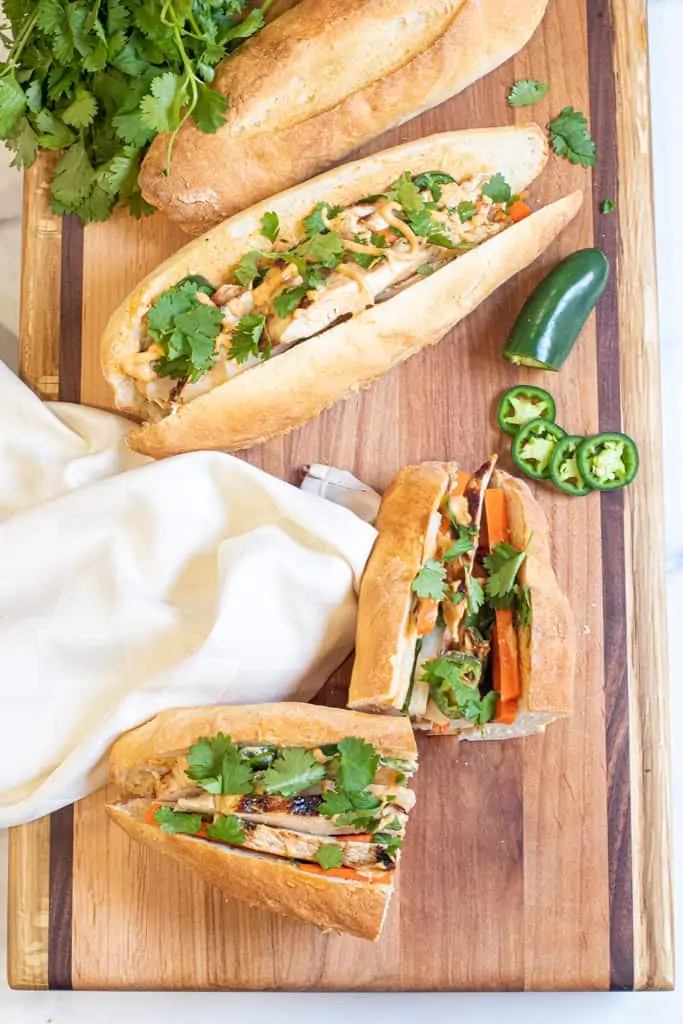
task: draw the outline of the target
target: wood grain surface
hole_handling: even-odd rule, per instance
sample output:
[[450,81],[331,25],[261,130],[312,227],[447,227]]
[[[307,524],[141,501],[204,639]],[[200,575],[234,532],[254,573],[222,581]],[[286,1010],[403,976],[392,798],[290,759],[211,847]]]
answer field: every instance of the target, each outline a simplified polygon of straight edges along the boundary
[[[643,467],[637,483],[625,494],[571,500],[540,486],[536,490],[552,524],[555,563],[576,615],[578,653],[575,711],[571,720],[525,741],[469,745],[446,739],[421,739],[416,803],[402,863],[400,888],[380,943],[318,934],[308,926],[228,903],[179,867],[132,843],[104,817],[102,792],[37,824],[14,829],[11,842],[10,983],[16,987],[205,989],[460,990],[668,988],[673,984],[659,393],[650,179],[645,0],[552,0],[542,26],[524,52],[456,99],[376,141],[371,150],[435,131],[535,119],[544,124],[567,103],[590,114],[600,156],[594,174],[555,158],[533,190],[533,202],[543,203],[579,187],[585,190],[584,211],[540,261],[501,289],[436,348],[422,353],[371,388],[293,434],[245,454],[249,461],[289,480],[311,461],[343,465],[381,489],[406,462],[450,458],[477,466],[489,451],[502,447],[504,468],[511,466],[493,416],[501,390],[522,380],[548,387],[557,399],[559,421],[574,434],[624,428],[640,443]],[[100,373],[98,343],[108,315],[139,278],[185,240],[162,216],[138,224],[124,214],[83,231],[72,219],[60,224],[46,212],[43,169],[37,166],[27,178],[22,373],[40,391],[107,408],[112,398]],[[606,250],[614,268],[610,287],[561,375],[516,370],[500,359],[500,349],[520,307],[534,285],[564,254],[596,243]],[[504,101],[512,81],[526,76],[549,82],[549,96],[531,110],[512,111]],[[343,705],[349,665],[326,686],[318,699]],[[599,202],[618,197],[618,215],[600,216]],[[50,316],[39,304],[50,293]]]

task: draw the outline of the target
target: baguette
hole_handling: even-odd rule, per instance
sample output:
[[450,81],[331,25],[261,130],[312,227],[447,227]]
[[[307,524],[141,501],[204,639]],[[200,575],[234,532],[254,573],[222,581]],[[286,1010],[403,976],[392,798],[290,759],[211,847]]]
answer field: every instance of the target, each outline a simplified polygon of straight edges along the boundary
[[219,67],[214,87],[229,99],[226,124],[213,134],[202,133],[188,121],[175,140],[169,176],[165,176],[169,136],[156,137],[143,163],[139,180],[145,198],[192,234],[197,234],[266,197],[320,173],[383,132],[447,100],[507,60],[526,44],[544,15],[548,0],[443,0],[418,4],[405,0],[303,0],[276,18]]
[[[451,637],[438,626],[423,637],[421,654],[416,655],[420,604],[412,584],[429,558],[435,566],[453,539],[451,526],[445,543],[439,539],[445,509],[454,509],[448,494],[462,495],[465,530],[474,531],[473,549],[482,541],[473,514],[473,492],[457,490],[458,471],[454,464],[427,463],[404,468],[385,493],[377,520],[378,536],[361,582],[355,657],[348,702],[350,708],[396,714],[404,710],[412,715],[415,727],[440,734],[453,733],[466,740],[505,739],[543,731],[551,721],[571,714],[575,659],[575,626],[569,602],[561,590],[552,566],[548,523],[542,509],[525,483],[496,468],[494,460],[486,464],[489,488],[505,493],[510,544],[520,552],[529,547],[516,578],[530,596],[531,622],[522,625],[516,619],[514,644],[518,664],[519,692],[514,713],[497,721],[499,711],[483,724],[455,714],[446,717],[428,700],[429,713],[416,709],[415,693],[425,664],[450,650],[473,651],[464,618],[457,621]],[[457,608],[467,610],[467,600],[453,606],[446,596],[439,606],[449,630]],[[495,640],[485,646],[482,660],[497,658]],[[431,637],[439,647],[427,650],[427,661],[422,660]],[[458,579],[457,571],[448,570],[448,579]],[[474,567],[475,550],[468,557]],[[486,538],[485,519],[480,532]],[[458,566],[458,558],[447,564]]]
[[[255,250],[272,253],[274,245],[261,234],[264,214],[277,213],[280,235],[290,247],[304,237],[303,221],[320,202],[342,209],[341,218],[361,208],[360,198],[382,192],[403,175],[434,171],[453,177],[455,190],[478,197],[487,178],[500,173],[513,193],[520,193],[540,173],[548,157],[544,132],[532,124],[518,127],[439,134],[348,164],[247,210],[184,247],[141,282],[110,319],[102,343],[103,368],[119,408],[146,421],[128,440],[134,449],[157,458],[196,449],[243,449],[299,427],[333,404],[354,394],[427,345],[434,344],[508,278],[536,259],[575,215],[583,199],[577,192],[513,224],[500,206],[499,220],[486,221],[492,200],[470,222],[454,225],[471,251],[439,250],[420,237],[415,251],[419,259],[434,260],[430,277],[415,273],[409,281],[366,299],[367,284],[348,285],[356,305],[307,337],[275,348],[271,358],[254,357],[238,367],[227,342],[214,366],[190,390],[186,384],[174,401],[170,378],[158,379],[148,358],[154,351],[147,333],[148,315],[153,304],[190,275],[202,275],[212,288],[226,287],[242,257]],[[305,295],[307,303],[325,302],[334,272],[331,277]],[[390,256],[396,260],[414,257],[404,238],[391,245]],[[341,267],[368,282],[372,272],[350,264]],[[259,288],[243,288],[239,303],[254,302]],[[289,318],[301,323],[309,311],[304,302]],[[271,306],[266,305],[268,331],[274,319]],[[166,397],[158,398],[158,389],[166,386]]]
[[[417,751],[410,724],[404,718],[386,719],[349,711],[306,704],[286,703],[219,708],[211,707],[167,711],[117,740],[110,754],[110,778],[119,788],[119,798],[105,808],[111,819],[137,841],[177,860],[232,899],[309,922],[324,931],[335,930],[375,941],[379,938],[394,888],[399,854],[387,847],[356,834],[371,828],[323,816],[318,810],[322,796],[311,796],[310,785],[292,799],[271,795],[260,774],[253,775],[251,794],[230,796],[212,786],[207,790],[191,771],[188,751],[196,745],[223,742],[219,734],[227,735],[242,757],[265,756],[277,757],[273,749],[310,750],[326,765],[336,761],[326,744],[336,745],[349,738],[361,739],[373,746],[375,755],[395,760],[411,774],[416,769]],[[393,771],[382,760],[375,778],[382,782],[365,793],[394,792],[394,803],[383,802],[377,814],[377,833],[383,821],[404,822],[415,798],[402,779],[398,788],[386,784]],[[323,870],[309,851],[336,845],[344,858],[363,857],[358,868]],[[207,834],[211,826],[230,817],[242,830],[242,841],[218,839]],[[195,818],[189,834],[163,831]],[[324,786],[342,792],[335,767]],[[172,827],[156,819],[160,809],[171,817]],[[200,831],[196,820],[199,813],[204,818]],[[280,850],[278,856],[262,850]]]

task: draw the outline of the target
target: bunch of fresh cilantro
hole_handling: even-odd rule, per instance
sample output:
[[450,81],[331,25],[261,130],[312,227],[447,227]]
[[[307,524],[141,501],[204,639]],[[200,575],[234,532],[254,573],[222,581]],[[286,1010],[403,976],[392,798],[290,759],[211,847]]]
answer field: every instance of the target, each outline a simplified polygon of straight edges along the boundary
[[159,132],[170,132],[167,169],[177,131],[190,117],[201,131],[214,132],[225,123],[226,98],[209,87],[217,64],[263,25],[265,14],[273,0],[254,5],[250,0],[2,0],[6,22],[0,30],[0,39],[9,52],[0,69],[0,136],[14,153],[13,166],[26,167],[33,163],[39,149],[63,151],[52,181],[52,206],[56,213],[76,213],[83,222],[106,220],[116,202],[122,202],[136,217],[153,211],[140,194],[137,181],[140,164],[148,145]]

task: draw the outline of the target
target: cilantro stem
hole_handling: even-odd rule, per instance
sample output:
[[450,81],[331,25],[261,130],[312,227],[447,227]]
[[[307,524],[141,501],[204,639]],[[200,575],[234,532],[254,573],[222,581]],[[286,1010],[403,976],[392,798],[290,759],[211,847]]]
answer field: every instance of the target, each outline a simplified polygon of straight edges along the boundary
[[25,25],[21,29],[18,36],[8,56],[5,69],[0,73],[0,77],[14,70],[17,65],[18,60],[32,33],[37,21],[39,13],[39,9],[37,5],[36,8]]

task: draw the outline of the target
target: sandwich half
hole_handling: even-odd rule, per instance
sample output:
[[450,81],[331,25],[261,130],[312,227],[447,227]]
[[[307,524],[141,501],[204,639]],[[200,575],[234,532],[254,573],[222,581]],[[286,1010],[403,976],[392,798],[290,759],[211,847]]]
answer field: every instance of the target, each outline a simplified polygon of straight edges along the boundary
[[524,483],[497,468],[495,455],[472,474],[453,463],[425,463],[403,469],[385,493],[377,520],[378,536],[361,581],[355,659],[348,702],[350,708],[409,716],[415,728],[468,740],[503,739],[543,731],[550,722],[571,713],[575,660],[575,626],[570,606],[559,585],[552,566],[548,523],[540,506]]
[[133,838],[177,860],[235,900],[307,921],[324,931],[334,930],[372,940],[379,938],[392,894],[408,815],[414,804],[414,794],[407,784],[417,770],[417,751],[410,722],[306,704],[283,703],[246,706],[170,710],[123,736],[113,746],[110,758],[111,779],[119,788],[119,799],[106,807],[108,815]]
[[176,253],[143,280],[110,318],[102,343],[103,368],[119,408],[144,421],[128,438],[135,450],[157,457],[198,449],[243,449],[297,428],[333,404],[359,391],[423,348],[436,343],[498,287],[543,252],[580,209],[582,193],[574,193],[533,213],[528,187],[541,172],[548,156],[546,136],[537,125],[438,134],[347,164],[236,215]]

